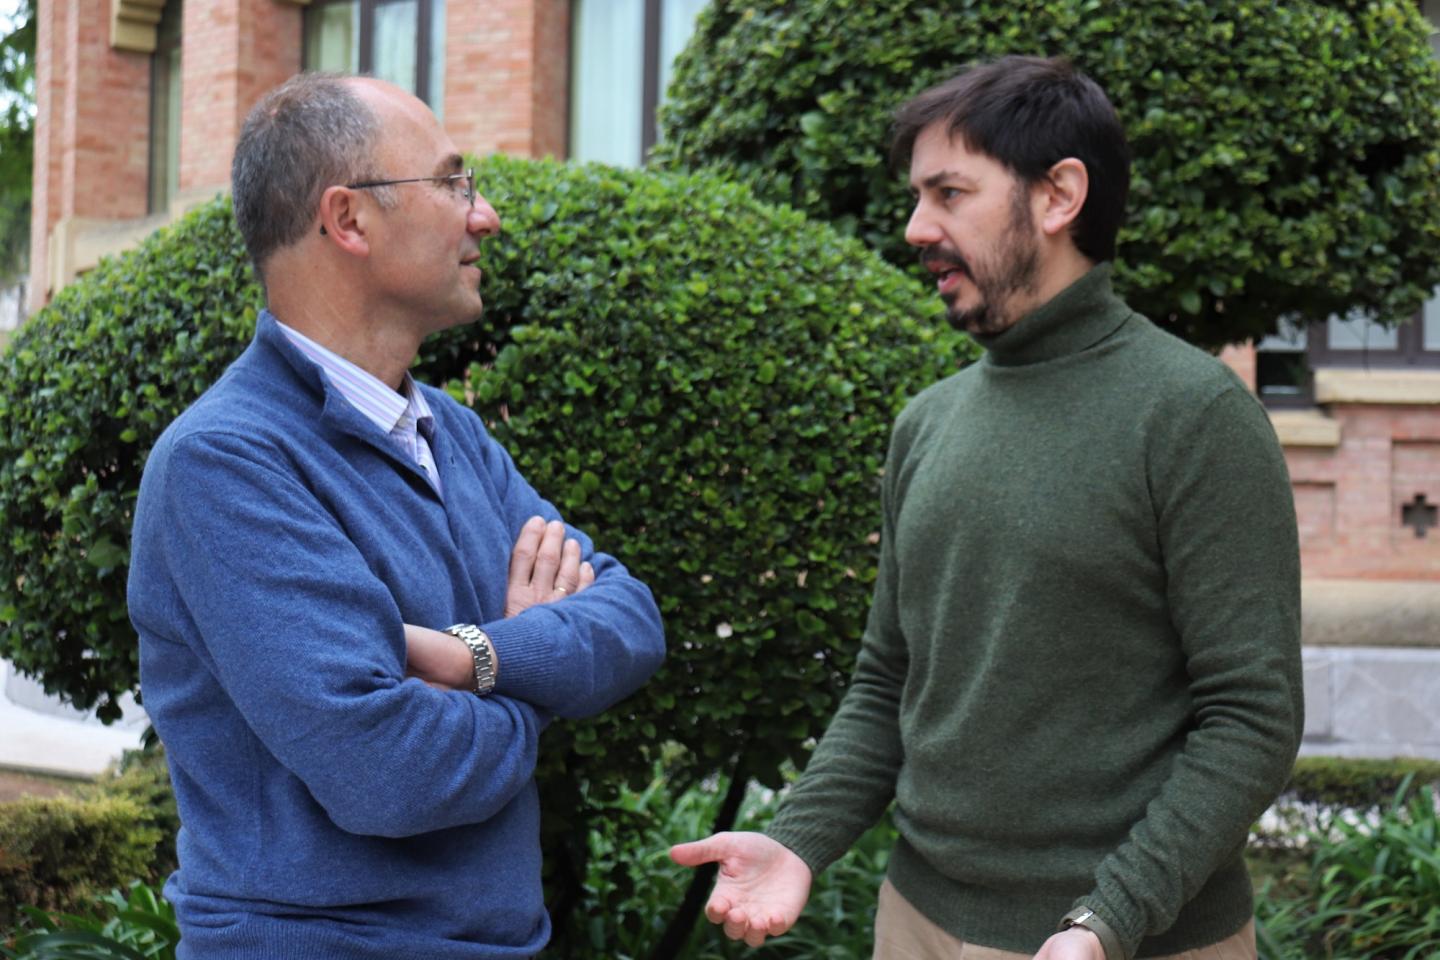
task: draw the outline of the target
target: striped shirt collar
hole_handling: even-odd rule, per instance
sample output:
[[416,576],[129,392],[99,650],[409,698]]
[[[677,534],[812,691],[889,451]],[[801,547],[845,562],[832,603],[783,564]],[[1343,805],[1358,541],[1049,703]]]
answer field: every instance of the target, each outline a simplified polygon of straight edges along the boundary
[[393,433],[408,410],[411,414],[411,420],[422,434],[433,430],[433,416],[423,395],[407,370],[402,385],[404,395],[395,391],[378,378],[280,321],[276,318],[276,324],[294,346],[325,372],[330,382],[353,407],[388,435]]

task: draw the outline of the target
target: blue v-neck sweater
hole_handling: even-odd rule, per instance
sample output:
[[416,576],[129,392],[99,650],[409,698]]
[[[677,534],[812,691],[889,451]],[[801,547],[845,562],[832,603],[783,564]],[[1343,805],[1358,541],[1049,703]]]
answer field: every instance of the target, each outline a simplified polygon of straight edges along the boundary
[[[144,704],[167,750],[181,821],[178,870],[166,886],[182,928],[181,956],[213,958],[515,958],[535,955],[550,933],[541,893],[537,794],[533,780],[538,736],[550,716],[577,717],[599,712],[637,689],[664,657],[659,615],[649,590],[573,528],[598,576],[592,588],[565,600],[503,618],[509,553],[525,519],[558,513],[529,486],[473,413],[437,390],[422,388],[436,418],[432,444],[446,497],[442,502],[414,464],[328,384],[323,372],[294,348],[267,313],[261,315],[253,343],[216,384],[165,431],[146,464],[135,516],[128,601],[140,642]],[[437,690],[405,675],[404,622],[436,628],[475,621],[492,636],[501,667],[494,696]]]

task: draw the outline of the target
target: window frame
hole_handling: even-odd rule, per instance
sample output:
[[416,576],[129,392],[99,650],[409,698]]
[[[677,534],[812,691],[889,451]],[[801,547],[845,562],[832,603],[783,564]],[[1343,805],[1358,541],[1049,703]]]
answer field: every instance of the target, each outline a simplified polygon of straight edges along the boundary
[[[147,214],[168,213],[170,204],[178,192],[179,142],[180,129],[170,130],[170,113],[184,97],[179,74],[172,76],[172,67],[183,70],[183,0],[167,0],[156,25],[156,46],[150,57],[147,154]],[[163,147],[157,134],[160,129],[165,131]],[[177,95],[175,104],[171,102],[171,90]],[[176,189],[170,190],[171,181],[176,182]],[[163,178],[164,184],[157,183]]]
[[[642,168],[649,163],[650,153],[659,139],[658,110],[664,92],[660,84],[662,69],[663,24],[665,0],[643,0],[642,19],[640,98],[640,144],[638,165]],[[572,87],[567,98],[565,125],[567,158],[574,159],[574,133],[576,98]],[[572,25],[569,39],[570,47],[567,53],[568,64],[573,76],[577,35]],[[575,23],[576,0],[569,0],[571,23]]]
[[[417,4],[415,74],[413,81],[415,95],[434,110],[436,97],[443,97],[443,90],[430,92],[431,59],[435,52],[431,48],[435,0],[414,0]],[[359,6],[359,28],[356,42],[358,46],[357,72],[369,75],[374,67],[374,27],[377,8],[399,0],[314,0],[306,7],[306,12],[341,3],[356,2]],[[312,29],[310,16],[303,16],[302,21],[301,52],[303,69],[313,69],[313,65],[303,62],[310,45]]]
[[1329,345],[1329,319],[1309,325],[1306,356],[1309,367],[1375,368],[1390,369],[1413,367],[1440,370],[1440,350],[1426,350],[1424,343],[1424,306],[1410,318],[1394,326],[1397,342],[1395,348],[1334,348]]

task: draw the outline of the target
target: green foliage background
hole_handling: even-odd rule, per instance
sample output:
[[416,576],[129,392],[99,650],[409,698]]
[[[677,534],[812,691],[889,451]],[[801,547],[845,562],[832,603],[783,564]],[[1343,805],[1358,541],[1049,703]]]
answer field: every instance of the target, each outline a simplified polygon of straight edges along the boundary
[[700,17],[695,37],[677,62],[655,159],[670,166],[717,168],[753,185],[761,197],[786,202],[857,236],[898,265],[916,262],[901,236],[910,205],[902,176],[893,175],[886,163],[891,112],[900,102],[977,60],[1008,54],[1067,55],[1107,90],[1127,130],[1135,158],[1129,219],[1122,230],[1116,284],[1135,308],[1193,342],[1212,346],[1273,332],[1277,318],[1293,314],[1312,320],[1358,308],[1384,319],[1409,318],[1440,281],[1440,69],[1426,39],[1430,31],[1413,0],[1133,0],[1124,4],[1094,0],[715,0]]
[[[482,247],[486,319],[427,341],[416,373],[476,406],[531,482],[652,587],[666,616],[668,663],[643,692],[596,720],[549,728],[540,773],[555,889],[573,889],[583,875],[585,823],[615,797],[619,784],[647,782],[654,749],[665,740],[681,745],[667,765],[676,790],[720,769],[778,784],[781,763],[802,758],[805,741],[821,733],[851,670],[874,576],[879,477],[891,420],[909,395],[954,369],[973,349],[938,317],[938,304],[857,242],[711,176],[667,176],[491,157],[476,167],[482,189],[505,219],[504,235]],[[0,630],[0,652],[54,691],[111,719],[118,695],[137,686],[137,650],[124,605],[130,522],[142,465],[159,433],[247,344],[261,302],[226,202],[218,200],[70,286],[25,326],[0,360]]]

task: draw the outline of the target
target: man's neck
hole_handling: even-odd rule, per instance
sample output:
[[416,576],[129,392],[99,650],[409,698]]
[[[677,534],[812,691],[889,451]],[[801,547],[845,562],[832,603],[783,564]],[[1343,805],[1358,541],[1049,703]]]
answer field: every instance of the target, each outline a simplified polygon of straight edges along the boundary
[[273,296],[268,308],[283,323],[374,376],[399,392],[404,378],[419,349],[420,337],[400,326],[368,319],[358,314],[329,309],[316,309],[314,304],[277,302]]
[[1041,272],[1039,284],[1034,299],[1018,315],[1023,316],[1041,308],[1092,270],[1096,264],[1081,254],[1069,243],[1055,251],[1054,256]]

